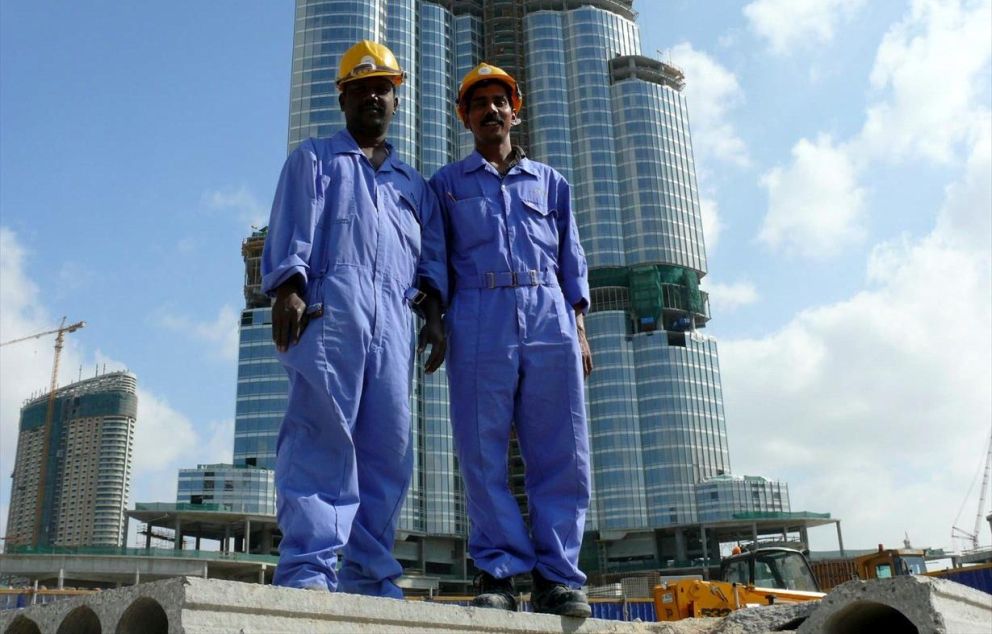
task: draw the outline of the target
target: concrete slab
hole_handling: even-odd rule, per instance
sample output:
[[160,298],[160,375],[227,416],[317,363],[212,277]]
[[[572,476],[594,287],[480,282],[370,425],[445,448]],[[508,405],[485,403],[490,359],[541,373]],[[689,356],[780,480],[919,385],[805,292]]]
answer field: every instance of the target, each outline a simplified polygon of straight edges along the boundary
[[807,619],[811,613],[819,607],[821,601],[811,601],[803,603],[787,604],[778,604],[744,608],[730,613],[713,629],[712,634],[764,634],[768,632],[794,631],[798,629],[799,625]]
[[[541,634],[550,632],[632,634],[747,634],[795,628],[795,622],[812,606],[768,606],[740,611],[724,619],[691,619],[670,623],[644,623],[590,619],[584,620],[526,613],[514,613],[417,601],[404,601],[300,590],[222,580],[187,577],[154,582],[82,596],[19,610],[0,612],[0,631],[4,634],[282,634],[383,634],[459,634],[472,633]],[[955,634],[992,631],[992,595],[946,580],[926,577],[902,577],[868,582],[852,581],[836,587],[799,627],[799,633],[918,632]]]
[[849,581],[836,587],[822,600],[820,605],[798,629],[799,634],[839,634],[921,632],[937,634],[962,634],[985,633],[992,631],[992,595],[947,580],[922,576],[902,576],[889,579],[866,581]]
[[329,633],[463,634],[470,632],[520,634],[536,634],[549,632],[639,634],[709,634],[720,619],[695,619],[674,623],[643,623],[589,619],[585,620],[526,613],[515,613],[414,601],[405,601],[308,591],[236,582],[186,577],[138,585],[0,614],[0,630],[6,634],[95,634],[115,632],[119,634],[302,634]]

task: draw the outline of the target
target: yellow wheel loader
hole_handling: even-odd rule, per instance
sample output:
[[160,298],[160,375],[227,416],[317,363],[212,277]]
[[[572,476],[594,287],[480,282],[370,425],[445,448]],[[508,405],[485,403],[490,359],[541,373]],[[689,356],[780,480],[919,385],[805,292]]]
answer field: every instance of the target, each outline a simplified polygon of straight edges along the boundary
[[780,603],[797,603],[821,599],[824,595],[819,589],[806,556],[798,550],[780,547],[764,547],[736,554],[721,561],[720,580],[711,581],[695,580],[678,580],[655,586],[653,593],[658,621],[671,621],[689,618],[724,616],[735,610],[747,607]]

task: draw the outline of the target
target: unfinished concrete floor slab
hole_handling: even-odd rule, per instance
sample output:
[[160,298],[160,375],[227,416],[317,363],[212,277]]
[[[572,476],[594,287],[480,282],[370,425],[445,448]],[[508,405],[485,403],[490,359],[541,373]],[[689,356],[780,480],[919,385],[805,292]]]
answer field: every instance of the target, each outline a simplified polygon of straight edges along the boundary
[[[299,590],[263,585],[188,577],[155,582],[88,595],[14,611],[0,612],[0,634],[381,634],[460,634],[473,633],[540,634],[549,632],[639,634],[755,634],[760,631],[793,631],[808,606],[770,606],[748,609],[724,619],[691,619],[670,623],[643,623],[591,619],[585,620],[524,613]],[[971,634],[992,632],[992,595],[942,579],[923,577],[900,577],[867,582],[853,581],[837,587],[814,608],[806,621],[799,626],[799,633],[883,633]]]
[[186,577],[138,585],[0,614],[0,630],[5,634],[327,634],[414,634],[479,633],[534,634],[552,632],[638,634],[708,634],[720,619],[695,619],[672,624],[627,622],[593,619],[584,620],[528,613],[512,613],[495,610],[299,590],[254,584]]

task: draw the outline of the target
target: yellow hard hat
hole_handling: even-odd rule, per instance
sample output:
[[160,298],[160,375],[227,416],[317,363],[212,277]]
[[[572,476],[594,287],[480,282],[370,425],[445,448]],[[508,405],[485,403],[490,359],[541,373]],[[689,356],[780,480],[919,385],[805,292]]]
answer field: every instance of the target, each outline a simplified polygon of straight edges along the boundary
[[456,106],[458,114],[462,121],[466,123],[468,104],[463,102],[464,97],[473,86],[481,81],[494,80],[499,81],[510,87],[511,105],[514,113],[518,113],[523,103],[522,94],[516,81],[512,76],[502,69],[482,62],[466,74],[459,87],[458,97]]
[[395,56],[387,47],[381,44],[367,40],[362,40],[348,49],[341,57],[336,83],[339,90],[343,90],[343,85],[351,81],[378,76],[388,77],[397,86],[401,85],[406,74],[400,68]]

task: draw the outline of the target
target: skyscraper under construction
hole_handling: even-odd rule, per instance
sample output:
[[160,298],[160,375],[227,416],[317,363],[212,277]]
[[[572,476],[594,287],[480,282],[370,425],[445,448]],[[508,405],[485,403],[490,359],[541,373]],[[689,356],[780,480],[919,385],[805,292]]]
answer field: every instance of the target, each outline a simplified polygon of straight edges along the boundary
[[[592,574],[668,567],[716,553],[699,522],[730,522],[758,514],[788,515],[789,501],[786,483],[731,475],[716,340],[699,332],[710,319],[707,294],[698,287],[707,267],[682,72],[670,65],[642,55],[632,0],[297,0],[292,68],[288,150],[308,137],[327,137],[344,126],[335,80],[340,55],[358,39],[387,43],[407,74],[389,137],[402,158],[429,178],[437,168],[472,151],[472,138],[455,116],[454,97],[459,78],[482,60],[502,67],[517,78],[524,92],[523,125],[514,128],[514,140],[533,157],[559,170],[573,186],[572,203],[591,270],[592,308],[586,323],[596,366],[587,388],[594,489],[582,566]],[[443,371],[429,377],[417,368],[411,397],[416,470],[402,518],[396,553],[409,572],[464,578],[464,538],[468,527],[447,415],[447,382]],[[271,467],[279,421],[285,406],[285,380],[274,361],[268,331],[268,299],[257,297],[257,272],[251,268],[264,240],[264,230],[244,243],[248,276],[242,326],[234,462]],[[519,461],[510,481],[519,483],[524,467]]]
[[21,410],[16,458],[13,472],[9,512],[5,538],[7,548],[65,546],[123,546],[127,522],[125,511],[129,496],[137,405],[135,376],[127,372],[111,372],[74,383],[28,401]]

